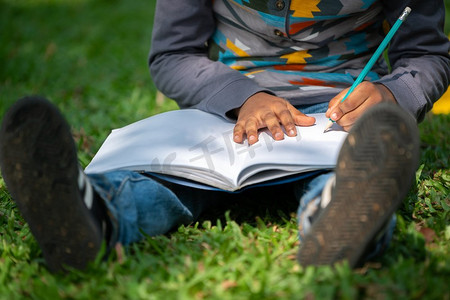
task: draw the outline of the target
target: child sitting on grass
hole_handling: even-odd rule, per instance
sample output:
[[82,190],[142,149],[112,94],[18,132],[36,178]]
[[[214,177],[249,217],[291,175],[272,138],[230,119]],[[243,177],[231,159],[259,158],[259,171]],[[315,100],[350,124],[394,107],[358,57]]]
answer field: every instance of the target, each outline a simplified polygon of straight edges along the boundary
[[[404,8],[403,1],[320,1],[306,6],[305,1],[261,0],[250,1],[210,0],[188,1],[158,0],[149,62],[152,76],[159,89],[183,108],[196,108],[236,121],[233,140],[239,144],[246,138],[250,145],[258,141],[258,130],[267,128],[276,141],[296,134],[295,126],[312,126],[315,120],[308,113],[323,112],[349,132],[338,159],[335,172],[327,172],[294,184],[274,186],[272,195],[295,198],[299,203],[298,217],[301,242],[298,258],[301,265],[332,264],[345,259],[354,267],[380,252],[388,244],[395,223],[393,215],[408,191],[417,166],[419,141],[416,124],[447,89],[450,76],[449,41],[442,31],[444,9],[442,1],[411,1],[412,13],[393,39],[389,48],[391,73],[381,60],[361,85],[344,102],[340,101],[383,38],[383,20],[392,25]],[[68,125],[55,107],[45,100],[37,97],[28,97],[16,103],[5,115],[0,134],[0,164],[7,187],[40,246],[51,271],[61,270],[65,265],[82,269],[98,255],[102,242],[111,250],[117,242],[126,245],[144,238],[142,232],[148,235],[164,234],[174,227],[195,221],[201,213],[210,207],[239,196],[216,192],[208,192],[155,180],[145,174],[121,170],[100,174],[85,174],[79,167],[75,148]],[[247,197],[253,197],[256,205],[264,195],[256,188],[248,192]]]

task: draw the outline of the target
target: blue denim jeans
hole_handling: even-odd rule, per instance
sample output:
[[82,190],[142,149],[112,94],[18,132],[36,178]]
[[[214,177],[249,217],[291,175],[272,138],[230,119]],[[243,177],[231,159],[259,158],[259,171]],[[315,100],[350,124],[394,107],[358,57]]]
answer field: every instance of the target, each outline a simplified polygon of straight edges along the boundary
[[[209,208],[239,199],[240,194],[205,190],[164,182],[153,178],[147,174],[142,174],[137,172],[120,170],[101,174],[89,174],[88,176],[95,190],[105,202],[111,213],[118,222],[117,242],[126,245],[141,240],[145,235],[154,236],[164,234],[182,224],[188,224],[196,221],[200,214]],[[291,193],[299,203],[298,215],[301,215],[307,205],[314,199],[316,205],[320,205],[320,195],[327,181],[333,173],[329,172],[307,178],[294,184],[283,184],[270,187],[277,193],[282,192]],[[374,255],[386,246],[392,236],[394,221],[390,228],[374,246]],[[305,113],[325,112],[329,103],[320,103],[315,105],[298,108]],[[271,197],[267,192],[258,193],[258,188],[246,190],[246,197],[254,198],[256,206],[263,197]]]
[[[328,173],[316,176],[314,181],[306,180],[301,185],[283,184],[270,187],[265,187],[266,191],[260,192],[260,188],[249,189],[242,193],[231,193],[220,191],[203,190],[170,183],[164,183],[146,174],[130,171],[123,171],[119,170],[100,174],[89,174],[88,177],[95,190],[105,202],[107,207],[118,223],[117,241],[125,245],[141,240],[144,235],[154,236],[166,233],[172,229],[184,224],[195,222],[200,215],[211,207],[222,206],[244,199],[254,198],[255,205],[270,199],[260,199],[264,197],[285,198],[302,194],[303,190],[320,189],[319,184],[322,188],[328,178]],[[284,193],[287,197],[275,197]],[[266,189],[271,189],[273,194],[268,193]],[[309,186],[308,182],[312,182],[315,186]]]

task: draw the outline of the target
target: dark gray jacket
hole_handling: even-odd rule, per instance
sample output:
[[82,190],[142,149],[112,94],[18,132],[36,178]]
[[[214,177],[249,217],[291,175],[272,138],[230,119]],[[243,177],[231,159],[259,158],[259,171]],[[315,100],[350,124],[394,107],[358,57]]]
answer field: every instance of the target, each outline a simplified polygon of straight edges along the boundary
[[443,32],[445,11],[443,1],[435,0],[400,1],[396,0],[379,1],[375,0],[327,0],[327,5],[304,6],[301,0],[214,0],[159,0],[157,4],[149,62],[152,77],[158,89],[168,97],[176,100],[181,108],[193,107],[225,117],[227,112],[242,105],[248,97],[259,91],[265,91],[287,99],[295,105],[328,101],[342,89],[349,86],[368,60],[383,37],[383,19],[392,25],[408,3],[413,10],[394,37],[389,48],[390,73],[384,63],[380,61],[366,79],[384,84],[394,95],[401,106],[419,121],[448,87],[450,75],[449,41]]

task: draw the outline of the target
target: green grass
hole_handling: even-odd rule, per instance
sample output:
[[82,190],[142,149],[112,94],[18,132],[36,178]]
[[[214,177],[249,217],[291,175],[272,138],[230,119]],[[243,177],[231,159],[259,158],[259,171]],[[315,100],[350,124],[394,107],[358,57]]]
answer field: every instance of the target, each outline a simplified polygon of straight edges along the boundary
[[[219,212],[198,223],[179,228],[171,234],[147,239],[132,246],[125,252],[114,253],[107,262],[95,262],[84,272],[74,271],[65,275],[49,273],[36,243],[0,178],[0,299],[96,299],[302,299],[366,298],[415,299],[449,299],[450,257],[450,199],[449,138],[450,115],[429,115],[420,126],[422,146],[421,167],[418,171],[415,185],[397,214],[399,219],[392,245],[381,259],[354,271],[346,265],[303,269],[294,261],[298,243],[293,208],[266,204],[250,212],[250,206],[232,206],[228,214]],[[80,150],[79,158],[83,165],[87,164],[111,129],[166,110],[175,109],[176,105],[169,101],[158,106],[155,101],[155,88],[150,78],[146,63],[150,41],[154,2],[141,0],[113,1],[0,0],[0,118],[16,99],[29,94],[44,95],[58,105],[72,125]]]

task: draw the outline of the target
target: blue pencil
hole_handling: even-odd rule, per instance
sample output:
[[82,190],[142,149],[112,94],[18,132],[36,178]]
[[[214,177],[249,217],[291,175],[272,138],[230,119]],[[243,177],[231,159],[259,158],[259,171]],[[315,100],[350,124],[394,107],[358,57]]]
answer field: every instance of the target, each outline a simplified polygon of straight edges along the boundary
[[[363,69],[344,97],[341,101],[341,103],[344,102],[357,86],[361,83],[378,59],[389,43],[395,33],[411,11],[410,7],[406,7],[400,16],[394,24],[377,49],[373,55]],[[333,125],[334,121],[330,119],[329,122],[325,128],[324,133]]]

